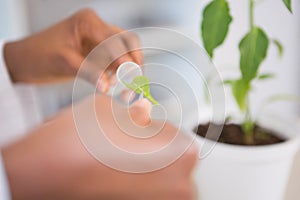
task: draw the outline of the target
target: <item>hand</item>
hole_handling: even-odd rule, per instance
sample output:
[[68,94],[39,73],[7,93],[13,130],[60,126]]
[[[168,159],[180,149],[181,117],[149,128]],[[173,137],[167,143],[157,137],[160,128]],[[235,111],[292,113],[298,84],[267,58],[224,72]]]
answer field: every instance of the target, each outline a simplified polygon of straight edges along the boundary
[[[14,199],[92,199],[154,200],[190,200],[194,199],[194,186],[192,180],[191,174],[197,159],[197,150],[192,144],[182,156],[170,165],[162,169],[148,173],[135,174],[118,171],[110,168],[95,159],[87,152],[78,136],[73,117],[72,109],[69,108],[22,140],[3,149],[3,158],[13,198]],[[148,140],[152,141],[146,145],[138,145],[144,141],[138,140],[133,140],[116,127],[113,121],[110,98],[103,95],[96,95],[95,103],[96,113],[107,124],[107,128],[111,130],[108,134],[113,139],[119,142],[119,144],[127,147],[147,149],[156,148],[167,143],[173,138],[177,131],[177,129],[167,123],[158,135]],[[130,115],[134,121],[140,125],[149,125],[149,109],[150,103],[145,100],[141,100],[129,110]],[[175,149],[181,148],[185,146],[186,136],[182,133],[179,139],[175,145]],[[90,106],[93,99],[90,97],[75,107],[85,110],[87,106]],[[115,154],[104,151],[112,159],[120,160],[125,158],[118,158]],[[171,155],[162,154],[157,157],[164,159]],[[122,115],[128,112],[125,109],[117,111]],[[91,119],[85,118],[88,123]],[[156,121],[152,121],[155,127]],[[145,127],[145,131],[149,126]]]
[[[19,41],[7,43],[4,48],[4,54],[9,73],[13,81],[18,82],[44,82],[56,80],[62,78],[66,78],[70,76],[75,76],[81,64],[89,53],[100,43],[110,37],[123,31],[122,29],[105,23],[91,9],[84,9],[65,20],[41,32]],[[102,85],[97,86],[102,92],[106,92],[109,88],[110,75],[119,65],[125,61],[133,61],[141,65],[143,61],[142,51],[135,49],[140,48],[140,43],[138,37],[132,33],[127,32],[120,35],[112,40],[109,44],[104,46],[101,52],[99,53],[97,62],[105,60],[113,61],[113,63],[92,63],[98,67],[97,71],[86,69],[86,73],[80,73],[84,74],[84,78],[95,84],[102,73]]]

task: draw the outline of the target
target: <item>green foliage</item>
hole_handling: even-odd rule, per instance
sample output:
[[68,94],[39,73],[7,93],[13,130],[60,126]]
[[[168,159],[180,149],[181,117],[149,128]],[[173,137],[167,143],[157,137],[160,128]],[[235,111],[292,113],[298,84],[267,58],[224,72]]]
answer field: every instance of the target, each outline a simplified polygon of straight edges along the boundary
[[[274,43],[278,50],[280,57],[283,53],[283,47],[279,41],[274,39],[270,40],[262,28],[255,26],[254,21],[254,14],[255,0],[249,0],[249,25],[250,29],[248,33],[243,37],[239,43],[240,60],[239,64],[241,76],[238,80],[225,80],[223,83],[231,86],[232,93],[241,112],[244,113],[244,121],[242,125],[243,129],[245,132],[245,140],[250,141],[252,140],[254,123],[250,116],[249,93],[251,90],[251,84],[254,79],[261,80],[272,78],[273,74],[265,74],[259,75],[259,68],[266,57],[270,41]],[[202,35],[202,39],[205,49],[211,58],[213,58],[213,53],[215,49],[223,43],[226,38],[232,18],[230,14],[230,9],[227,0],[212,0],[204,9],[201,27]],[[292,12],[291,5],[291,0],[282,0],[290,12]]]
[[234,97],[241,111],[245,111],[247,108],[247,100],[248,92],[249,92],[251,87],[250,86],[249,82],[248,82],[243,79],[239,79],[241,80],[237,80],[232,83],[231,86],[233,94]]
[[229,80],[224,80],[223,83],[225,85],[232,85],[235,81],[236,80],[227,79]]
[[291,2],[291,0],[283,0],[283,2],[288,10],[292,13]]
[[126,87],[134,91],[138,94],[143,94],[144,98],[145,97],[149,100],[155,105],[159,105],[159,104],[152,96],[150,92],[149,81],[149,79],[145,76],[136,76],[132,82],[133,83],[128,83],[122,82]]
[[240,69],[242,74],[242,78],[245,82],[249,82],[254,79],[257,75],[258,69],[261,63],[265,58],[267,53],[269,42],[267,35],[265,34],[263,30],[257,27],[253,27],[246,35],[241,41],[239,45],[240,55]]
[[274,76],[274,74],[268,73],[264,74],[262,74],[257,77],[258,80],[263,80],[271,78],[275,77]]
[[229,8],[228,4],[226,0],[214,0],[209,4],[208,4],[204,10],[203,15],[203,19],[201,29],[204,46],[207,52],[212,59],[213,57],[213,53],[215,48],[222,44],[228,32],[229,26],[232,20],[232,18],[229,12]]
[[265,102],[265,104],[269,104],[281,101],[288,101],[293,102],[300,103],[300,97],[298,96],[287,94],[276,94],[278,95],[274,95],[268,98]]
[[278,50],[279,56],[282,56],[283,54],[283,47],[281,43],[277,40],[275,39],[274,39],[272,41],[275,46],[276,46]]

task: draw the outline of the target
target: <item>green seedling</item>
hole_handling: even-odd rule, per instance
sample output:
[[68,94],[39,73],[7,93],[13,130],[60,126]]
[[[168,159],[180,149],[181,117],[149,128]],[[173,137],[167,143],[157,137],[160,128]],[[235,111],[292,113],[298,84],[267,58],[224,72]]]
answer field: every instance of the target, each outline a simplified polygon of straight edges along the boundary
[[123,81],[122,82],[126,87],[134,91],[138,94],[143,94],[143,96],[147,98],[149,100],[155,105],[159,105],[159,104],[152,96],[150,92],[149,81],[149,79],[145,76],[138,76],[133,79],[132,83],[127,83]]
[[[245,141],[250,144],[253,140],[253,131],[255,123],[250,114],[249,94],[251,90],[252,82],[255,80],[261,80],[271,78],[274,76],[270,74],[259,74],[259,68],[262,62],[265,60],[270,43],[277,47],[280,57],[283,53],[283,48],[281,44],[278,40],[270,38],[261,27],[257,26],[254,22],[254,14],[255,0],[249,0],[249,30],[239,42],[240,62],[239,61],[240,74],[240,78],[233,80],[227,80],[223,83],[231,87],[232,94],[238,106],[240,111],[244,115],[244,119],[242,126],[245,133]],[[214,50],[224,42],[227,36],[232,19],[230,12],[230,8],[227,0],[213,0],[204,8],[201,26],[201,37],[206,51],[213,61]],[[291,0],[282,0],[283,4],[292,13]]]

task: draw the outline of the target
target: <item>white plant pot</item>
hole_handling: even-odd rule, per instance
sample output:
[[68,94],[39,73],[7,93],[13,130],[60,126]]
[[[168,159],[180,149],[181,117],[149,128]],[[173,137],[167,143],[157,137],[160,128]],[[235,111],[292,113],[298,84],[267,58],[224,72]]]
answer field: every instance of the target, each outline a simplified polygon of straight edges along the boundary
[[[218,79],[219,75],[208,58],[203,52],[201,48],[190,40],[163,30],[152,30],[150,39],[145,38],[141,34],[142,44],[146,47],[152,47],[145,52],[145,75],[155,84],[151,86],[151,92],[154,97],[166,110],[168,120],[179,127],[190,132],[196,127],[198,121],[208,113],[209,118],[217,119],[225,115],[224,108],[224,90],[219,86],[222,80]],[[201,160],[197,167],[195,177],[199,193],[199,200],[282,200],[284,197],[286,186],[292,164],[300,143],[296,126],[280,120],[273,120],[273,118],[264,118],[260,124],[277,132],[289,139],[285,142],[273,145],[254,147],[237,146],[218,143],[213,149],[208,156]],[[208,88],[211,96],[212,109],[207,108],[203,103],[203,86],[205,85],[203,77],[209,76],[214,78],[210,80],[214,87]],[[188,48],[187,49],[171,48],[167,45],[163,45],[163,40],[168,41],[173,41],[171,43],[184,42]],[[210,141],[197,137],[196,139],[200,146],[206,145],[213,146]],[[162,49],[172,50],[176,54],[168,52],[160,51]],[[161,118],[153,116],[154,119]],[[220,91],[214,88],[221,88]],[[159,38],[154,36],[159,34]],[[231,55],[233,51],[228,51]],[[185,58],[176,56],[177,54]],[[156,47],[154,52],[153,47]]]
[[[298,130],[295,124],[292,126],[288,123],[266,119],[259,124],[278,132],[288,139],[287,141],[279,144],[251,147],[233,145],[218,143],[205,158],[201,159],[196,171],[195,177],[198,188],[199,195],[199,199],[204,200],[283,200],[292,164],[300,143]],[[197,136],[196,140],[201,147],[205,143],[209,146],[214,144],[210,141]]]

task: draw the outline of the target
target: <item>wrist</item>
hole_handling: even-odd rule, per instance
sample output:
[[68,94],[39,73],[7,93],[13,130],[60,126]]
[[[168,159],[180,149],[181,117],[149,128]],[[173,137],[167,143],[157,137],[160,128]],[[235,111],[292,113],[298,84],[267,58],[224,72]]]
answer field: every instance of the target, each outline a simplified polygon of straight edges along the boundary
[[8,72],[10,77],[13,82],[17,82],[21,80],[19,73],[19,69],[21,65],[20,65],[19,61],[23,60],[22,59],[22,50],[20,46],[19,47],[18,42],[11,42],[4,44],[3,51],[4,61],[6,65],[7,69]]

